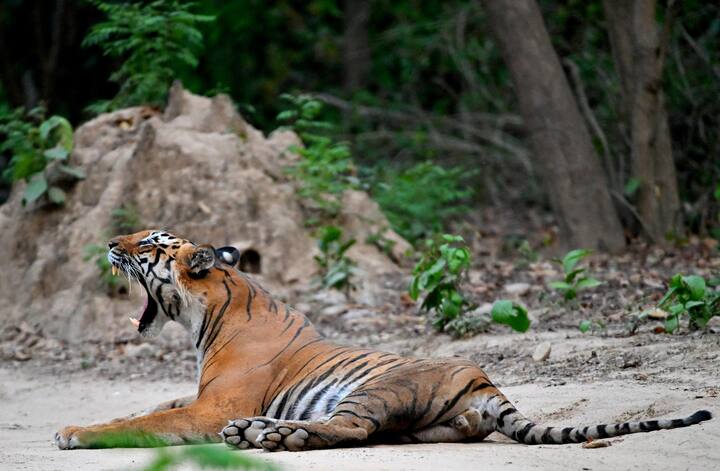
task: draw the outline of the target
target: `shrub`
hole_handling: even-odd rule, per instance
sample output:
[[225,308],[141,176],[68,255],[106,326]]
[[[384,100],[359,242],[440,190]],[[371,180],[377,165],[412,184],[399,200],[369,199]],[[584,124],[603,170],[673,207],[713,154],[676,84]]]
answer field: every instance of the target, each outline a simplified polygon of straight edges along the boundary
[[570,300],[575,299],[579,291],[598,286],[603,283],[594,278],[584,275],[586,268],[576,268],[577,264],[591,252],[585,249],[577,249],[569,252],[561,259],[555,259],[553,260],[561,265],[564,273],[564,280],[551,282],[549,286],[563,294],[565,300]]
[[122,65],[110,76],[110,80],[119,84],[119,91],[113,99],[92,104],[88,109],[96,114],[131,105],[159,105],[163,103],[169,86],[181,67],[195,68],[198,63],[197,55],[203,44],[203,36],[196,25],[213,21],[215,17],[191,13],[194,4],[173,0],[156,0],[148,3],[138,2],[107,3],[100,0],[94,0],[93,4],[107,16],[107,21],[95,24],[83,42],[84,46],[99,46],[105,55],[122,59]]
[[314,256],[317,263],[321,270],[320,279],[320,284],[325,288],[333,288],[347,292],[353,287],[351,279],[355,269],[355,264],[352,260],[345,256],[346,251],[356,243],[355,239],[347,240],[343,240],[343,234],[341,229],[335,226],[324,226],[318,232],[319,237],[318,242],[318,246],[322,255]]
[[720,315],[720,292],[711,290],[702,276],[677,274],[671,278],[668,290],[658,304],[659,308],[667,311],[668,315],[665,320],[665,330],[670,334],[678,328],[681,316],[688,315],[690,328],[703,328],[712,317]]
[[426,249],[413,271],[413,277],[409,290],[409,294],[413,300],[417,300],[424,293],[424,299],[420,308],[435,313],[431,323],[439,330],[446,330],[449,324],[462,316],[467,310],[470,304],[460,291],[460,285],[470,265],[470,253],[468,248],[463,245],[464,239],[460,236],[446,234],[440,237],[426,240]]
[[469,173],[460,167],[446,168],[436,165],[431,162],[422,162],[400,173],[389,172],[382,182],[375,185],[373,193],[395,231],[414,244],[422,239],[442,231],[444,223],[452,217],[464,214],[469,208],[463,204],[473,193],[469,188],[461,189],[461,181]]
[[[67,161],[73,147],[73,130],[71,124],[63,117],[55,115],[45,119],[44,108],[36,108],[27,113],[20,108],[13,111],[0,115],[0,153],[8,152],[11,156],[8,168],[3,173],[3,177],[10,182],[24,180],[28,183],[23,196],[23,204],[31,203],[45,194],[52,203],[63,204],[66,197],[64,191],[58,186],[49,183],[44,169],[53,161]],[[65,164],[59,164],[57,169],[71,178],[82,179],[85,175],[81,169]]]
[[296,131],[303,141],[304,146],[291,146],[289,150],[299,155],[301,159],[287,169],[288,173],[300,182],[299,195],[320,211],[321,218],[326,220],[334,218],[341,209],[343,192],[347,189],[358,187],[358,182],[352,162],[350,148],[347,143],[335,142],[327,133],[333,129],[333,124],[319,119],[323,104],[307,95],[294,96],[285,94],[281,98],[288,103],[289,108],[281,112],[277,117],[278,121]]

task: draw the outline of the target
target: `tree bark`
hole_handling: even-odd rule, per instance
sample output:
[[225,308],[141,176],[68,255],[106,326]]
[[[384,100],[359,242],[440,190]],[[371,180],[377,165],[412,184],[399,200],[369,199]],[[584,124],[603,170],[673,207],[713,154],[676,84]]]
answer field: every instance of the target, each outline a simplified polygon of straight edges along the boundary
[[343,51],[344,79],[344,87],[346,91],[353,92],[365,86],[370,72],[371,61],[367,27],[370,10],[368,0],[344,0],[344,28]]
[[616,67],[620,78],[623,100],[626,104],[624,112],[631,132],[631,146],[632,176],[640,181],[636,203],[639,216],[642,220],[645,236],[654,241],[662,241],[667,235],[683,233],[675,167],[662,86],[662,76],[665,54],[661,32],[656,20],[656,0],[604,0],[603,4],[608,24],[608,31]]
[[545,27],[538,5],[534,0],[485,0],[484,4],[490,25],[511,75],[520,109],[527,126],[535,166],[546,187],[552,207],[559,223],[562,239],[567,246],[616,251],[622,249],[625,244],[622,228],[610,195],[605,174],[592,145],[591,138]]

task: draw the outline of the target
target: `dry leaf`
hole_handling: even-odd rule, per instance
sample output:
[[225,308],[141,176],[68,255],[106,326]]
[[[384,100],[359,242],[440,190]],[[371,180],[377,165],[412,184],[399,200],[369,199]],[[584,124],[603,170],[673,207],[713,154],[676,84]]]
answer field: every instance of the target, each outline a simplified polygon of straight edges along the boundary
[[582,448],[593,449],[598,448],[602,448],[611,446],[611,443],[607,441],[601,440],[594,440],[590,439],[582,444]]

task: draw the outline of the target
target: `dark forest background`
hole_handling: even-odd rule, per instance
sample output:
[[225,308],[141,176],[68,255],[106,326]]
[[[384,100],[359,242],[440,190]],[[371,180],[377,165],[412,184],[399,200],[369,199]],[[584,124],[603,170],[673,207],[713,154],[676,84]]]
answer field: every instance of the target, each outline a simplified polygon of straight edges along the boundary
[[[568,245],[616,250],[637,236],[652,241],[681,240],[691,234],[720,238],[720,4],[697,0],[670,1],[562,0],[517,1],[393,0],[233,1],[207,0],[195,2],[192,12],[214,16],[214,20],[197,24],[203,38],[196,68],[179,62],[173,70],[188,89],[201,94],[228,93],[249,122],[267,133],[279,126],[275,116],[287,107],[280,95],[308,93],[325,104],[321,117],[332,124],[333,139],[349,142],[359,182],[373,193],[403,235],[417,241],[473,208],[494,206],[552,212]],[[117,94],[119,85],[108,80],[124,60],[104,55],[102,48],[81,45],[93,25],[107,19],[95,4],[76,0],[3,0],[0,4],[0,110],[45,105],[48,114],[64,115],[76,127],[93,116],[87,106]],[[415,227],[407,219],[429,217],[428,222]],[[0,165],[6,167],[13,153],[5,150]],[[551,48],[545,47],[543,37],[549,37]]]

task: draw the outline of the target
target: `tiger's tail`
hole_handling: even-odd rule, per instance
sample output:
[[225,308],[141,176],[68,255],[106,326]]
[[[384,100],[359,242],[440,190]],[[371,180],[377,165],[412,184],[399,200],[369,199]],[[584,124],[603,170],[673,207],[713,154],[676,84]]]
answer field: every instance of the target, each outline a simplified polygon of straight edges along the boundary
[[712,418],[712,414],[706,410],[700,410],[689,416],[677,419],[664,419],[628,422],[581,427],[549,427],[536,424],[529,420],[513,407],[513,405],[502,396],[498,396],[497,413],[495,420],[495,430],[518,442],[528,444],[557,444],[578,443],[593,439],[608,438],[628,434],[684,427],[697,424]]

